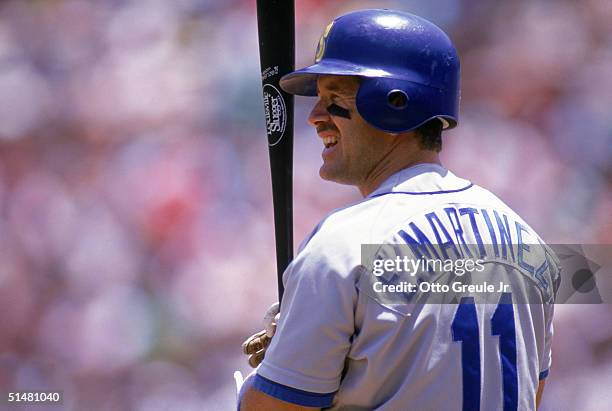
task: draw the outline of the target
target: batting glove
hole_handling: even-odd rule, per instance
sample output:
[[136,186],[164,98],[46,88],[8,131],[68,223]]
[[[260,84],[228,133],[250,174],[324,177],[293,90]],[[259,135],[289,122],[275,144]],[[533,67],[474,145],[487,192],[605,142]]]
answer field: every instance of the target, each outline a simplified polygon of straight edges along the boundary
[[248,362],[251,367],[256,368],[264,359],[266,350],[270,343],[275,333],[278,320],[280,315],[279,308],[279,303],[277,302],[270,306],[265,315],[263,321],[264,330],[261,331],[253,335],[243,342],[242,347],[244,354],[248,355]]

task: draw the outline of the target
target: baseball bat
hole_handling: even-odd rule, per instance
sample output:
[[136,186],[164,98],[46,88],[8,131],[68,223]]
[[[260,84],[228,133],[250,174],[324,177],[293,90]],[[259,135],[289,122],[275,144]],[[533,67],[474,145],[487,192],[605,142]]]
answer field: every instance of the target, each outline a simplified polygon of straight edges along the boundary
[[281,302],[284,290],[282,279],[283,272],[293,258],[292,179],[293,157],[293,119],[294,107],[293,96],[282,91],[278,83],[282,76],[294,70],[295,66],[295,9],[293,0],[257,0],[257,17],[262,86],[271,171],[274,217],[278,294]]

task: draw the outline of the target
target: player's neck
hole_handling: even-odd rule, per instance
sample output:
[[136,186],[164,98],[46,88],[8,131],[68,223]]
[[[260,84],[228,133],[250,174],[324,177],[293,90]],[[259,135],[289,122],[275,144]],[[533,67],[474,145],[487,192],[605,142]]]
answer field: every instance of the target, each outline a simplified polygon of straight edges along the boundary
[[419,150],[411,153],[409,152],[394,151],[391,156],[383,159],[370,173],[365,180],[363,184],[357,185],[362,196],[365,198],[374,191],[385,181],[394,174],[406,168],[420,164],[424,164],[428,163],[441,165],[438,152],[429,150]]

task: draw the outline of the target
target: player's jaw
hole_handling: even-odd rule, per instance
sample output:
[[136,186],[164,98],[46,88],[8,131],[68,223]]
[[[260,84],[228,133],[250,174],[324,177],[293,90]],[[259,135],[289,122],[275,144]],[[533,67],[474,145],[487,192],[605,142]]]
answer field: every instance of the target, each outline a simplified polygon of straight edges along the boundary
[[364,164],[360,159],[367,157],[367,153],[361,152],[368,147],[362,147],[359,141],[362,130],[358,124],[353,124],[354,120],[346,120],[342,119],[338,122],[333,118],[327,114],[328,116],[317,118],[311,123],[316,129],[318,135],[323,145],[323,149],[321,154],[323,162],[318,173],[322,179],[342,184],[359,185],[364,176],[367,174],[367,170],[361,170]]
[[340,133],[336,126],[331,123],[320,123],[316,125],[317,133],[323,145],[323,149],[321,155],[323,162],[319,172],[321,178],[332,181],[336,180],[338,174],[341,170],[341,164],[337,164],[341,161],[341,145],[342,141]]
[[361,168],[365,165],[360,160],[364,156],[360,151],[363,147],[354,140],[358,137],[358,133],[354,134],[357,130],[347,129],[338,126],[335,130],[331,129],[318,133],[324,146],[321,156],[322,156],[323,163],[319,170],[319,174],[322,179],[338,183],[359,186],[367,172]]

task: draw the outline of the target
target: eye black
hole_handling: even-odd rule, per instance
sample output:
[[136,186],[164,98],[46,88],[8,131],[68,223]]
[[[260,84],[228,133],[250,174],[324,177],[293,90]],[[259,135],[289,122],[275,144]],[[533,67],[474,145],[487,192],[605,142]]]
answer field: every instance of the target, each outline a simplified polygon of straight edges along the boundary
[[350,113],[348,109],[343,108],[339,106],[334,103],[333,103],[327,107],[327,110],[330,115],[343,118],[350,119]]

